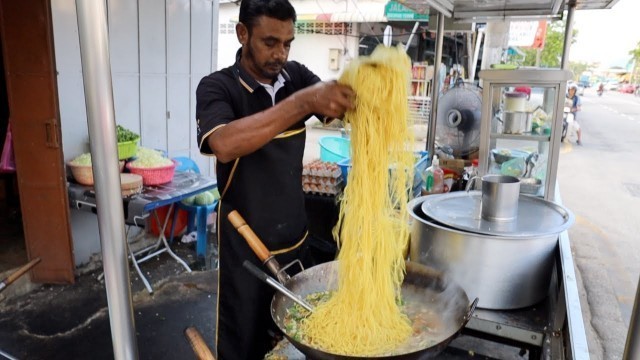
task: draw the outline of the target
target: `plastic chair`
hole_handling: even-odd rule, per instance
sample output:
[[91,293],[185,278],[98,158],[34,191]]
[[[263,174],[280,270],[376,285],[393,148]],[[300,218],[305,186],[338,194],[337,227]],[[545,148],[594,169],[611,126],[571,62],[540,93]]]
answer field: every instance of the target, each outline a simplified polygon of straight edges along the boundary
[[[186,233],[189,234],[195,230],[197,233],[196,240],[197,238],[196,250],[197,256],[204,258],[206,257],[207,243],[207,219],[209,214],[216,213],[219,200],[215,200],[211,205],[186,205],[181,202],[177,203],[177,209],[181,209],[188,212],[188,220]],[[176,216],[174,212],[174,217]]]
[[[176,207],[177,211],[174,211],[170,234],[170,239],[173,239],[174,233],[174,225],[176,221],[178,210],[182,210],[187,212],[187,228],[186,233],[189,234],[195,230],[197,231],[197,238],[196,251],[198,257],[206,258],[207,240],[207,218],[209,214],[216,213],[217,205],[219,200],[217,198],[211,205],[187,205],[181,202],[177,202]],[[176,171],[191,171],[196,173],[200,173],[198,166],[193,160],[187,157],[176,157],[172,159],[177,161]]]

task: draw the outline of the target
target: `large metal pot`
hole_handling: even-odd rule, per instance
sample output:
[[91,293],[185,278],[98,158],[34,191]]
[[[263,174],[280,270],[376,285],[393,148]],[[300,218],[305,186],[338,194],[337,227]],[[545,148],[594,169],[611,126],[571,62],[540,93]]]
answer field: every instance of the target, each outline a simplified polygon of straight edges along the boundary
[[524,236],[520,234],[512,236],[493,236],[458,230],[438,223],[424,214],[421,206],[426,197],[420,197],[411,201],[408,206],[410,213],[413,218],[410,252],[410,260],[436,268],[451,276],[455,282],[462,286],[470,298],[479,297],[478,307],[490,309],[514,309],[526,307],[535,304],[544,298],[548,292],[558,234],[546,234],[542,236]]
[[[439,315],[440,327],[439,336],[435,344],[412,352],[395,355],[371,357],[362,357],[333,354],[307,345],[295,339],[288,333],[285,324],[285,318],[288,310],[293,304],[293,300],[278,292],[274,295],[271,306],[272,318],[276,324],[294,346],[310,359],[321,360],[338,360],[385,359],[404,360],[429,359],[437,357],[459,333],[469,320],[479,299],[470,304],[469,299],[462,288],[454,282],[447,276],[436,270],[417,263],[406,262],[406,273],[402,287],[403,298],[408,302],[414,301],[426,308],[434,310]],[[292,277],[286,284],[288,289],[303,298],[309,294],[336,289],[337,283],[337,260],[312,267]]]

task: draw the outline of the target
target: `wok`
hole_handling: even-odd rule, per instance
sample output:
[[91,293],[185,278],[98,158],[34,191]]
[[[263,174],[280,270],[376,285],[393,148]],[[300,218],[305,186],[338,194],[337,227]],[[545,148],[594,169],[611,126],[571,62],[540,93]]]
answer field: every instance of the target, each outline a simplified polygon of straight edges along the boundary
[[[312,347],[293,338],[292,334],[288,333],[285,324],[286,311],[294,305],[294,300],[280,292],[275,292],[271,305],[271,315],[275,323],[291,343],[308,358],[316,360],[351,359],[427,359],[436,357],[460,332],[469,320],[478,302],[477,297],[470,305],[468,296],[462,288],[439,271],[418,263],[406,262],[406,272],[401,291],[406,308],[413,304],[420,309],[429,309],[435,315],[429,326],[436,329],[433,343],[421,349],[394,355],[360,357],[334,354]],[[263,263],[292,293],[303,299],[309,294],[337,290],[337,260],[315,266],[290,277],[282,270],[273,256],[247,224],[237,211],[233,211],[228,215],[228,219],[240,233]],[[263,274],[263,282],[267,276]]]
[[[411,302],[420,303],[420,307],[432,308],[434,313],[438,314],[439,330],[433,345],[419,350],[402,354],[374,357],[370,356],[364,357],[342,355],[329,353],[296,340],[287,331],[285,325],[285,317],[289,308],[294,304],[292,300],[279,292],[275,293],[271,306],[271,313],[273,320],[289,341],[293,345],[306,356],[311,359],[319,360],[348,359],[427,359],[436,357],[459,333],[469,320],[475,308],[477,298],[471,305],[464,290],[441,273],[436,270],[417,263],[406,262],[406,273],[402,288],[403,299],[407,305]],[[286,286],[289,290],[303,298],[312,293],[335,290],[337,285],[337,260],[309,268],[289,279]]]

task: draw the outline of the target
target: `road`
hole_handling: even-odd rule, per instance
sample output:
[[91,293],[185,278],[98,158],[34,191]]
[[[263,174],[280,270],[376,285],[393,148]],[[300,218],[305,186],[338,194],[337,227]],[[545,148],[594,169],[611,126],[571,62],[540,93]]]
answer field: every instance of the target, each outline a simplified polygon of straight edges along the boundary
[[564,144],[561,150],[558,172],[558,177],[563,203],[576,214],[576,223],[569,231],[575,263],[581,278],[581,303],[585,321],[591,359],[621,359],[623,352],[640,272],[640,149],[640,97],[610,91],[598,98],[594,88],[586,89],[582,102],[582,111],[578,113],[578,120],[583,130],[582,147],[575,144]]

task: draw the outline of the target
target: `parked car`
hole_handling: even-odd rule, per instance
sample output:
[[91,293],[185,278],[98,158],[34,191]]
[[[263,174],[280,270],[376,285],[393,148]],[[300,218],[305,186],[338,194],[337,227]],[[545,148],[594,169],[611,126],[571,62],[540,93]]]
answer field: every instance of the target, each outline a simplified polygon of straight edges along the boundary
[[619,89],[620,92],[625,93],[633,94],[635,91],[637,86],[632,84],[622,84]]
[[608,82],[607,84],[606,82],[604,86],[605,90],[610,90],[608,91],[614,90],[618,90],[618,89],[620,85],[618,82]]

